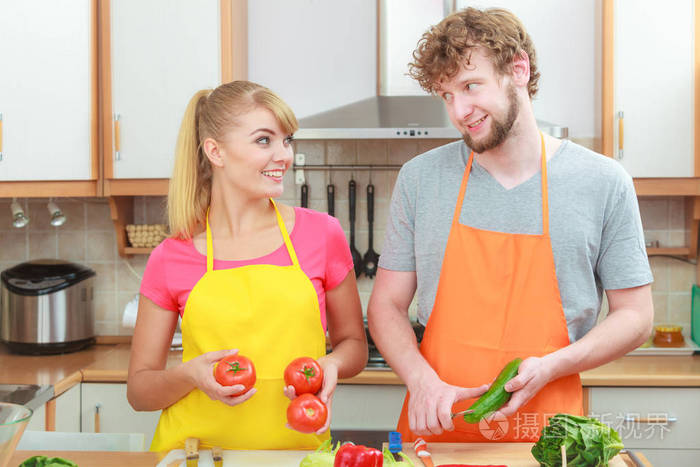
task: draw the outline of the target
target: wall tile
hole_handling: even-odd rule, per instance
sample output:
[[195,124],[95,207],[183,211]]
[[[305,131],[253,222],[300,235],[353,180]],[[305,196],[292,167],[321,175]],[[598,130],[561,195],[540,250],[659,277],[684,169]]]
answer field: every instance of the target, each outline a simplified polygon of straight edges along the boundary
[[653,198],[642,198],[639,200],[639,204],[643,228],[646,230],[665,230],[669,228],[668,200],[664,198]]
[[685,206],[683,198],[671,198],[668,200],[669,206],[669,229],[674,230],[683,230],[686,228],[685,221]]
[[59,230],[57,233],[58,251],[58,258],[70,261],[83,262],[86,260],[86,241],[87,235],[85,231],[77,231],[75,232]]
[[653,292],[652,297],[654,309],[654,323],[664,322],[668,322],[668,294],[665,292]]
[[34,198],[27,201],[28,206],[25,210],[25,214],[30,218],[30,222],[26,227],[28,231],[49,231],[55,229],[50,223],[50,215],[47,206],[49,199],[47,198]]
[[389,144],[389,164],[402,164],[419,154],[418,143],[414,140],[392,140]]
[[690,322],[691,306],[691,296],[688,292],[687,294],[669,294],[668,323],[679,324],[684,326],[684,331],[689,331],[688,327]]
[[[11,200],[0,200],[0,231],[7,230],[15,230],[15,228],[12,224],[13,219],[11,209]],[[24,202],[20,202],[21,205],[24,206]]]
[[94,300],[95,322],[110,322],[117,323],[116,298],[116,292],[95,291]]
[[114,229],[108,232],[97,232],[89,231],[87,234],[87,261],[114,261],[116,258],[116,240]]
[[[121,292],[138,291],[140,287],[141,278],[145,268],[145,264],[147,256],[143,255],[129,259],[119,259],[116,266],[117,282],[117,290]],[[128,267],[127,260],[137,274],[141,277],[137,277]]]
[[335,164],[344,165],[357,163],[357,145],[355,140],[338,140],[336,141],[328,141],[326,144],[326,160],[328,164]]
[[167,212],[166,197],[159,197],[154,196],[150,197],[145,197],[145,224],[167,224]]
[[57,236],[56,231],[52,232],[28,232],[29,250],[29,259],[53,258],[57,258]]
[[114,262],[105,262],[99,263],[89,262],[85,264],[96,272],[95,283],[95,290],[102,292],[116,292],[116,283],[115,279],[116,275]]
[[679,292],[690,293],[692,286],[695,282],[696,278],[696,265],[678,261],[677,261],[669,267],[669,292]]
[[657,257],[650,257],[649,261],[654,281],[652,284],[652,292],[668,292],[669,288],[669,268],[673,260],[667,258],[655,256]]
[[388,164],[388,142],[381,140],[357,140],[357,163],[365,165],[371,164],[374,165]]
[[305,164],[325,164],[325,142],[318,140],[297,140],[295,144],[295,154],[301,153],[305,155]]
[[0,231],[0,261],[5,262],[21,262],[26,260],[27,256],[27,232],[23,229],[15,229],[11,231]]
[[85,203],[83,202],[56,200],[57,204],[66,217],[66,222],[58,228],[58,232],[75,231],[81,231],[85,230],[86,222],[85,223],[86,213]]

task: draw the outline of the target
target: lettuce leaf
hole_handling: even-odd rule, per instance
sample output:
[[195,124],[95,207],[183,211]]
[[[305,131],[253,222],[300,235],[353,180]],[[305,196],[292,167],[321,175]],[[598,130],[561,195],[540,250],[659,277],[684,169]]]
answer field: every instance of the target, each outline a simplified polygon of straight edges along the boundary
[[624,447],[618,432],[595,419],[565,414],[558,414],[549,418],[549,425],[543,428],[539,439],[531,451],[534,457],[542,466],[551,467],[558,467],[562,465],[561,458],[561,445],[565,446],[568,466],[575,467],[582,466],[608,466],[609,461]]
[[303,458],[300,464],[300,467],[333,467],[336,453],[340,446],[339,441],[333,449],[331,438],[329,438],[320,445],[314,452],[307,455]]
[[384,463],[382,464],[386,467],[415,467],[415,466],[411,459],[402,452],[397,453],[405,460],[401,461],[395,460],[393,453],[385,446],[383,449],[383,457]]

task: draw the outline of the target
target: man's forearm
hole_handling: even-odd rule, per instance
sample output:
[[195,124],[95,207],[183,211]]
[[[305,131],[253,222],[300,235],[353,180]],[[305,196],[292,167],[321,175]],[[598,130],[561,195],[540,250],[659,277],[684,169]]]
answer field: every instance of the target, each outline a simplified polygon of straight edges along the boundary
[[600,366],[621,357],[641,344],[647,339],[650,329],[650,323],[647,315],[632,309],[619,309],[609,315],[582,338],[576,342],[544,357],[545,359],[550,361],[553,373],[551,380]]
[[[372,338],[381,354],[395,372],[409,388],[413,385],[414,381],[428,375],[438,376],[419,352],[415,334],[407,317],[407,311],[401,310],[391,303],[371,303],[368,311],[370,330]],[[376,309],[382,307],[381,311]]]

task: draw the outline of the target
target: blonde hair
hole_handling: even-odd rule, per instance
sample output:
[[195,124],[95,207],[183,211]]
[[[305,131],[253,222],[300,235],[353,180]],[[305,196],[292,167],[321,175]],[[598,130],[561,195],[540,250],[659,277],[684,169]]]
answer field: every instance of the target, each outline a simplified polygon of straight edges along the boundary
[[203,141],[209,137],[220,142],[228,130],[237,125],[237,118],[257,107],[266,108],[274,114],[285,133],[292,134],[298,129],[298,123],[294,114],[287,104],[270,89],[249,81],[235,81],[221,85],[215,89],[200,90],[189,100],[180,128],[175,151],[175,160],[173,173],[169,186],[167,207],[170,230],[173,237],[181,239],[191,239],[199,226],[204,226],[206,211],[210,203],[213,173],[211,165],[202,148]]
[[413,61],[409,65],[409,75],[418,81],[421,87],[428,92],[435,93],[443,80],[453,78],[464,65],[464,61],[469,62],[472,50],[477,47],[483,47],[491,58],[498,72],[502,75],[510,71],[514,57],[526,52],[529,59],[530,69],[530,76],[528,84],[528,93],[531,99],[537,92],[540,74],[537,70],[537,63],[534,45],[520,20],[511,12],[505,9],[493,8],[482,10],[469,7],[448,16],[424,33],[419,41],[417,49],[413,53]]

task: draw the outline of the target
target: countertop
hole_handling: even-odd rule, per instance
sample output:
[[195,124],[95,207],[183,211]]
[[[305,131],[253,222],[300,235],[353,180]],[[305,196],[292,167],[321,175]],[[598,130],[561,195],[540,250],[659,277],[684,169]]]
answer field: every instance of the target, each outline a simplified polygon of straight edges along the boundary
[[[535,467],[539,465],[530,452],[532,443],[430,443],[429,448],[435,463],[447,462],[454,463],[500,463],[515,467]],[[98,466],[104,467],[129,465],[131,467],[152,467],[159,463],[169,465],[171,459],[182,459],[184,455],[183,451],[167,453],[139,452],[61,451],[16,451],[8,465],[17,465],[24,460],[34,455],[59,456],[73,461],[82,467]],[[290,466],[297,466],[306,453],[298,451],[224,451],[224,465],[266,465],[279,467]],[[625,467],[632,464],[626,454],[620,453],[609,462],[611,467]],[[416,466],[421,465],[414,453],[411,444],[404,443],[403,450],[414,462]],[[213,465],[209,452],[201,452],[200,465]],[[641,453],[637,453],[644,466],[652,466]],[[178,465],[184,465],[183,461]]]
[[[130,348],[129,344],[98,344],[84,350],[68,354],[41,356],[27,356],[11,354],[5,346],[0,345],[0,384],[49,384],[54,386],[54,394],[58,395],[80,382],[111,382],[122,383],[126,382]],[[583,372],[581,378],[584,386],[643,386],[700,387],[700,355],[692,356],[626,356],[596,369]],[[394,371],[373,369],[364,371],[352,378],[340,380],[340,384],[403,384]],[[181,361],[181,351],[172,351],[169,356],[168,365],[175,365]]]

